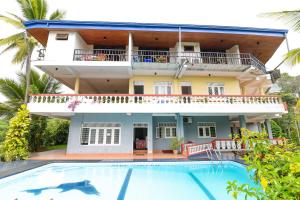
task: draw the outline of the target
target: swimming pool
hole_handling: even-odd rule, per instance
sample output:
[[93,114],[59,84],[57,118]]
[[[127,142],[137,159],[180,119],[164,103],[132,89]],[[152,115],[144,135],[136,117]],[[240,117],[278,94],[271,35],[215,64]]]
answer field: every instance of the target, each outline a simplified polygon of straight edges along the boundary
[[33,200],[37,199],[50,200],[64,200],[68,199],[73,200],[157,200],[211,200],[216,199],[224,200],[231,199],[226,191],[227,181],[232,180],[237,180],[241,183],[247,183],[255,185],[251,180],[244,166],[235,162],[225,161],[221,163],[218,162],[195,161],[191,162],[139,162],[117,163],[58,163],[50,164],[31,170],[5,178],[0,179],[0,196],[1,200]]

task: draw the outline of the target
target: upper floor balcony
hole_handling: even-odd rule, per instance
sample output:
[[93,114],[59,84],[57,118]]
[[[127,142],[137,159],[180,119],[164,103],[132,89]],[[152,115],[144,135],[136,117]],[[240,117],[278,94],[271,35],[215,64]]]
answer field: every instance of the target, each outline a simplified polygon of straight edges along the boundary
[[[73,61],[84,64],[85,63],[92,63],[100,65],[118,66],[120,62],[126,62],[131,66],[133,70],[168,70],[175,71],[179,69],[181,65],[186,65],[188,71],[209,71],[242,72],[251,67],[252,67],[264,73],[267,73],[266,69],[263,63],[261,62],[254,56],[249,53],[236,53],[214,52],[183,52],[169,51],[147,50],[135,50],[130,52],[124,49],[75,49],[73,55]],[[39,49],[38,60],[43,61],[48,61],[45,57],[46,51],[45,49]]]

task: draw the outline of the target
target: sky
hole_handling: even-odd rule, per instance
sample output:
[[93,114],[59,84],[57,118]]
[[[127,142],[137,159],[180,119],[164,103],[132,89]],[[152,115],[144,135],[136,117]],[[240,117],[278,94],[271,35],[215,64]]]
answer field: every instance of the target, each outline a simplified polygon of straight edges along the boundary
[[[205,25],[214,25],[237,26],[272,28],[288,29],[283,22],[277,21],[273,19],[258,17],[260,13],[288,10],[295,10],[300,8],[300,0],[206,0],[186,0],[182,1],[174,0],[105,0],[48,0],[49,8],[49,13],[58,8],[66,11],[66,15],[65,19],[70,20],[112,21],[127,22],[142,22],[165,23],[181,23]],[[12,56],[14,52],[10,52],[0,55],[0,78],[16,78],[15,72],[21,70],[20,66],[11,64]],[[285,42],[283,42],[271,59],[266,63],[266,67],[270,70],[275,68],[281,61],[283,56],[287,51],[287,47]],[[0,0],[0,14],[5,14],[9,12],[22,16],[15,0]],[[291,31],[287,34],[290,49],[300,47],[300,34]],[[12,26],[0,21],[0,38],[4,38],[17,31]],[[280,67],[282,72],[287,72],[291,75],[300,75],[300,66],[291,67],[284,65]],[[0,94],[0,101],[6,100]],[[70,92],[65,87],[64,92]]]

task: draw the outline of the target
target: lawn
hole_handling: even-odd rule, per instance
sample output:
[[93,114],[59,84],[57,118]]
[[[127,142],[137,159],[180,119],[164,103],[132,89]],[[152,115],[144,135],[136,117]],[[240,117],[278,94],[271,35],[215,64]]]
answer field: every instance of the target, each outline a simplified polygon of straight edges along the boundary
[[60,144],[62,145],[58,145],[50,146],[46,147],[45,151],[53,150],[66,149],[67,145],[65,144]]

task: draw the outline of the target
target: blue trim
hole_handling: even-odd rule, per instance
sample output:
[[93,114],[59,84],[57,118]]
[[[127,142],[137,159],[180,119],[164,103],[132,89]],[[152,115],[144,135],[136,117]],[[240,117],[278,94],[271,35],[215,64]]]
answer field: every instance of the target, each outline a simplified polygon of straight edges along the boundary
[[124,200],[125,198],[126,192],[129,182],[132,172],[132,168],[129,168],[127,172],[126,176],[122,185],[120,192],[119,192],[117,200]]
[[258,35],[271,36],[284,37],[288,30],[282,29],[255,28],[249,27],[222,26],[208,25],[179,24],[153,23],[144,23],[122,22],[113,22],[91,21],[73,21],[63,20],[59,21],[53,20],[33,20],[24,22],[26,29],[42,28],[55,29],[94,29],[105,30],[144,31],[172,32],[178,32],[180,27],[182,32],[196,32],[215,33],[238,34]]
[[209,200],[216,200],[216,199],[210,192],[202,183],[192,172],[189,172],[188,174],[195,182],[201,189],[206,195],[207,196]]

